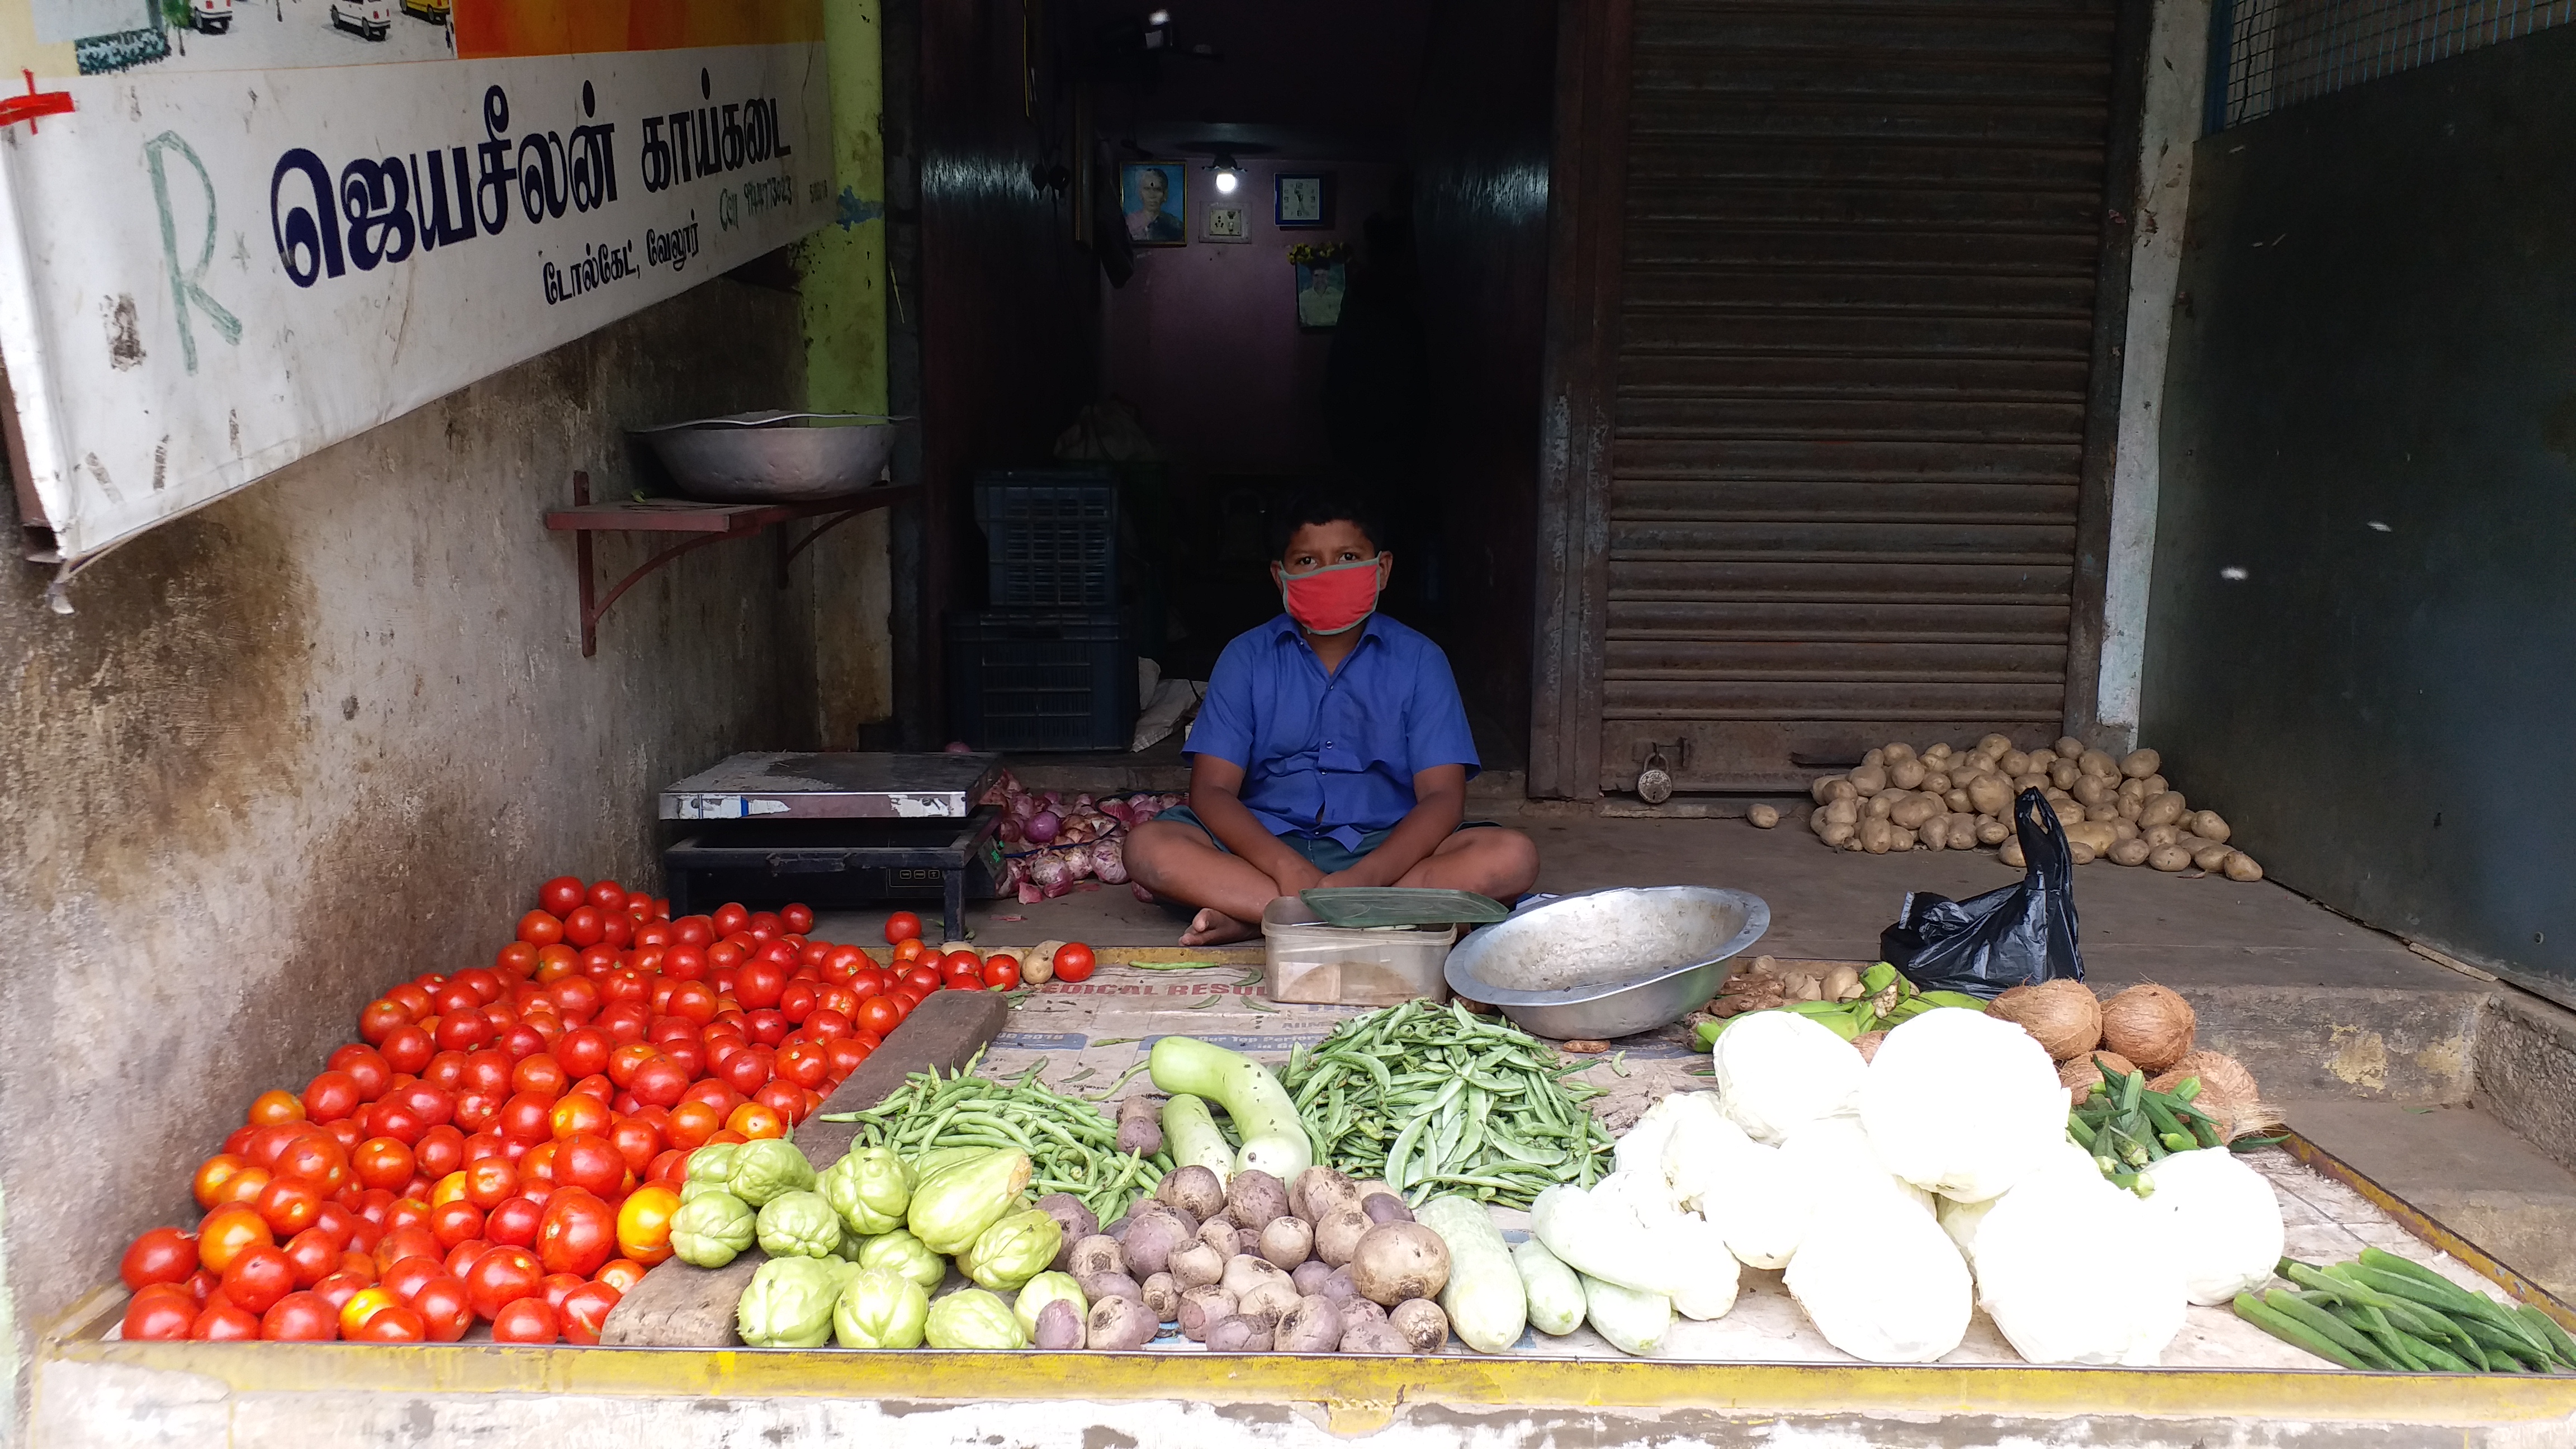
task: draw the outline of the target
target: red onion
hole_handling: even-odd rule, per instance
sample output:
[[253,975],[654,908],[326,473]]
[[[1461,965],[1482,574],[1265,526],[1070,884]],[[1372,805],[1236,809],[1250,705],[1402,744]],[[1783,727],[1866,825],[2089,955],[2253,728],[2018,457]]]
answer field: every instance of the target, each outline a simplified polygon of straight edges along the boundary
[[944,753],[964,754],[973,753],[973,747],[964,741],[951,741],[944,748]]
[[1131,882],[1131,891],[1136,899],[1142,903],[1155,904],[1157,899],[1153,892],[1142,884]]
[[1007,844],[1019,844],[1026,838],[1023,822],[1014,817],[1005,816],[997,823],[996,834],[998,839]]
[[1075,844],[1058,851],[1065,862],[1068,875],[1075,880],[1081,880],[1089,877],[1093,872],[1093,847],[1082,844]]
[[1034,905],[1042,903],[1047,897],[1031,882],[1023,881],[1017,887],[1017,899],[1021,905]]
[[1092,867],[1099,880],[1108,884],[1128,883],[1128,874],[1123,859],[1123,848],[1116,839],[1100,842],[1090,847]]
[[1027,841],[1044,846],[1054,841],[1059,833],[1061,822],[1059,817],[1051,811],[1042,810],[1027,819],[1024,826],[1024,833]]
[[1062,855],[1053,851],[1043,851],[1029,859],[1030,882],[1049,897],[1061,894],[1070,887],[1073,878]]

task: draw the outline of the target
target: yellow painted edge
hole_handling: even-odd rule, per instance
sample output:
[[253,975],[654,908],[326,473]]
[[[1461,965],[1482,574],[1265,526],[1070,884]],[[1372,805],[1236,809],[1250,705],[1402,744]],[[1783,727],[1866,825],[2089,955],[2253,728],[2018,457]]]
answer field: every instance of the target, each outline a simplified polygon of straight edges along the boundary
[[1167,963],[1183,961],[1204,961],[1213,966],[1257,966],[1265,964],[1265,951],[1258,946],[1190,947],[1098,946],[1094,949],[1097,964],[1126,965],[1141,963]]
[[2518,1301],[2527,1302],[2567,1328],[2576,1329],[2576,1311],[2529,1277],[2498,1259],[2339,1158],[2294,1131],[2285,1131],[2282,1146],[2302,1165],[2349,1188],[2386,1213],[2412,1235],[2455,1258],[2499,1286]]
[[2576,1377],[2392,1375],[2329,1371],[1658,1363],[1633,1360],[1084,1354],[637,1349],[420,1345],[147,1343],[73,1339],[48,1346],[52,1359],[211,1377],[237,1393],[583,1394],[604,1396],[1136,1402],[1179,1399],[1221,1405],[1320,1404],[1365,1421],[1402,1403],[1468,1407],[1693,1409],[1750,1414],[2130,1415],[2438,1424],[2558,1421],[2576,1414]]

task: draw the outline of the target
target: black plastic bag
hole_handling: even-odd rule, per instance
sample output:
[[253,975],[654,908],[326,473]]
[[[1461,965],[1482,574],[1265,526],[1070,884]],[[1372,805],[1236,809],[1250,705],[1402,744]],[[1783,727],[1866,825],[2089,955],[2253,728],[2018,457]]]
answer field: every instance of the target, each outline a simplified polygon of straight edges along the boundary
[[2082,980],[2083,972],[2077,941],[2077,914],[2071,887],[2072,862],[2069,844],[2055,813],[2039,790],[2026,788],[2014,802],[2015,827],[2028,866],[2024,882],[1957,902],[1930,892],[1908,892],[1897,923],[1881,932],[1881,958],[1900,969],[1921,990],[1951,990],[1989,999],[2010,988],[2057,978]]

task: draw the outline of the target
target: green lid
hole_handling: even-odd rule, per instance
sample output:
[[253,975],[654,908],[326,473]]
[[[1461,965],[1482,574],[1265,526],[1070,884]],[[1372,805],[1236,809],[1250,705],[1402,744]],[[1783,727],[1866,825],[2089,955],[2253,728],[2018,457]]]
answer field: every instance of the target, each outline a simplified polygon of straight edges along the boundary
[[1511,912],[1499,902],[1481,894],[1457,890],[1391,887],[1320,887],[1301,892],[1302,899],[1326,925],[1345,928],[1365,928],[1454,924],[1486,924],[1505,920]]

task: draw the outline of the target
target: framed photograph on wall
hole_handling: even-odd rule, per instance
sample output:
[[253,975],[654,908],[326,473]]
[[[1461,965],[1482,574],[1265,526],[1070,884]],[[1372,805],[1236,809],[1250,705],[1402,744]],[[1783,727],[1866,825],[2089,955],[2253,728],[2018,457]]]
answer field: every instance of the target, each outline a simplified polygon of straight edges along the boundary
[[1338,257],[1295,262],[1295,306],[1300,331],[1330,331],[1337,327],[1346,293],[1347,282],[1346,263]]
[[1186,184],[1189,163],[1177,161],[1150,161],[1123,165],[1121,173],[1121,209],[1130,240],[1135,246],[1184,246],[1188,243]]
[[1249,229],[1249,208],[1240,201],[1209,202],[1204,209],[1200,240],[1213,243],[1248,244],[1251,239]]
[[1335,173],[1283,173],[1274,176],[1274,224],[1282,228],[1324,229],[1335,226]]

